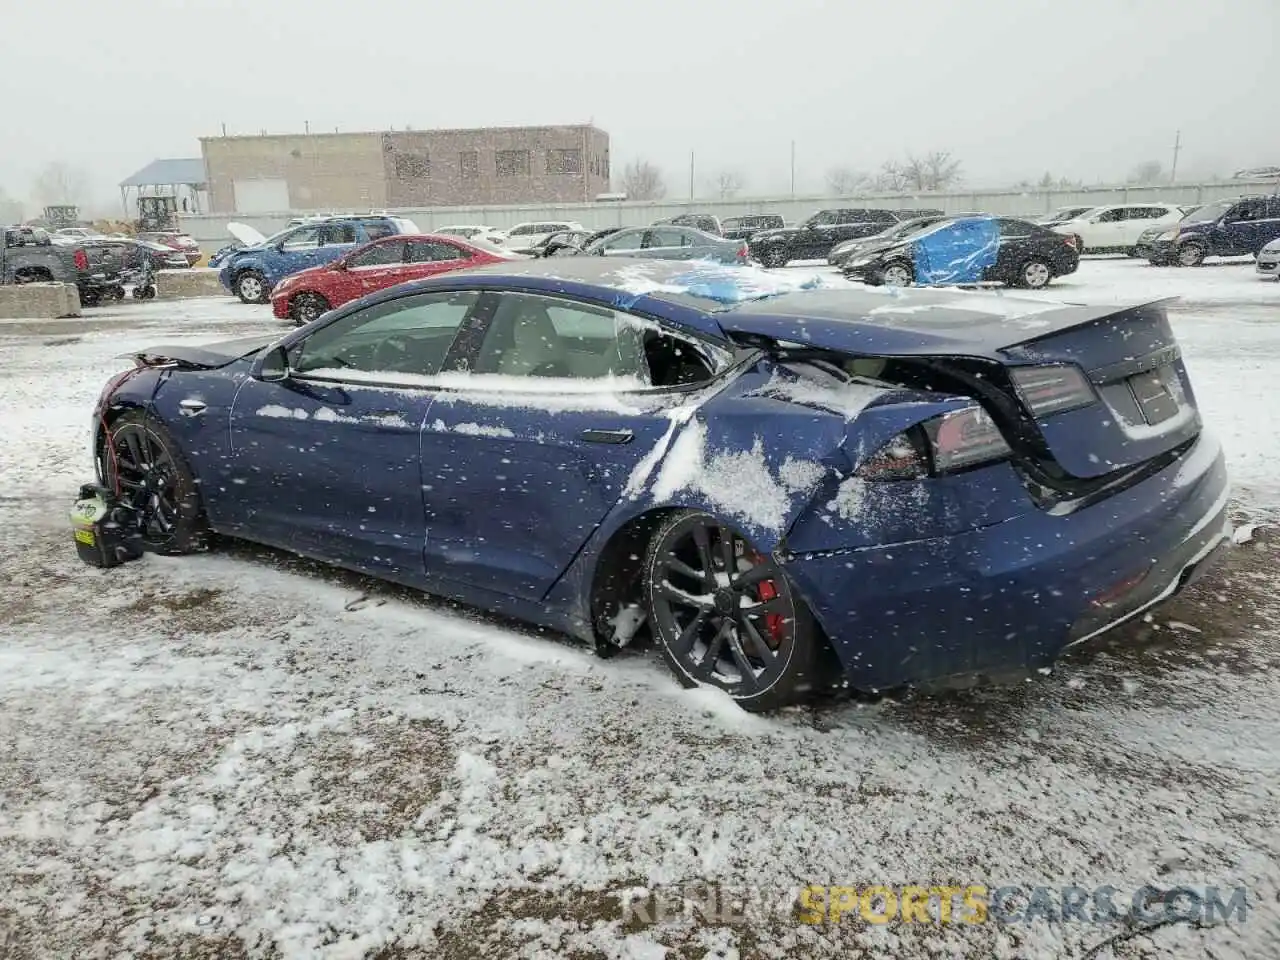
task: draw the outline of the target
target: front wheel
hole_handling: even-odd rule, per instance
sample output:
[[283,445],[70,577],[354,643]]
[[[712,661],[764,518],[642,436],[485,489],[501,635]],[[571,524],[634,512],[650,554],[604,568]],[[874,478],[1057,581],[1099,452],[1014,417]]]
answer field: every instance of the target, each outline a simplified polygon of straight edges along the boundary
[[1044,260],[1036,259],[1030,259],[1023,264],[1019,271],[1016,285],[1029,289],[1041,289],[1048,285],[1053,276],[1051,267]]
[[1179,248],[1176,255],[1176,261],[1179,266],[1188,267],[1194,267],[1202,264],[1206,255],[1203,247],[1195,243],[1187,243]]
[[742,533],[709,513],[685,509],[667,517],[651,538],[645,560],[645,590],[649,621],[662,656],[684,687],[709,685],[727,692],[740,706],[751,711],[769,710],[791,703],[816,686],[821,640],[811,615],[776,561],[760,553]]
[[910,286],[914,280],[912,268],[907,264],[902,262],[893,262],[886,266],[881,273],[881,280],[884,285],[894,287],[903,287]]
[[324,297],[314,293],[303,293],[294,297],[290,304],[290,312],[296,324],[302,326],[313,321],[332,308]]
[[99,451],[105,484],[136,512],[144,543],[153,552],[175,555],[190,553],[202,549],[206,541],[206,530],[196,481],[175,440],[159,421],[140,412],[126,412],[112,423]]
[[238,297],[246,304],[259,304],[268,302],[269,289],[263,275],[254,270],[247,270],[238,275],[235,281],[234,288]]

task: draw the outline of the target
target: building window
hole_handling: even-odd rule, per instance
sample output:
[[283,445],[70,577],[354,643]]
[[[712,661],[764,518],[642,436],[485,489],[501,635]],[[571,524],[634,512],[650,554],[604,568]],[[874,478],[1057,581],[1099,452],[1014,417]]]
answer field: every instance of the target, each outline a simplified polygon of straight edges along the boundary
[[553,149],[547,151],[546,160],[546,173],[551,174],[574,175],[582,174],[582,155],[580,149]]
[[497,176],[502,177],[529,176],[530,172],[530,152],[526,150],[507,150],[505,151],[496,151],[495,158]]
[[429,156],[425,154],[397,153],[395,159],[395,175],[398,180],[405,180],[429,178],[431,174]]
[[479,156],[478,151],[462,151],[459,156],[460,175],[461,179],[479,179]]
[[603,155],[602,164],[601,175],[605,180],[609,180],[610,174],[609,155],[607,150]]

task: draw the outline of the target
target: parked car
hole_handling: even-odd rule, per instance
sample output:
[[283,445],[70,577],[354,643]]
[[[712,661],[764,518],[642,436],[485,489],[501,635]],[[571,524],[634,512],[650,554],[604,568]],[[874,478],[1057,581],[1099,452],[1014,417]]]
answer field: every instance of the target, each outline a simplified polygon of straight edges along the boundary
[[0,284],[55,282],[73,284],[77,287],[81,303],[87,306],[95,305],[105,298],[123,294],[120,276],[123,269],[124,248],[117,244],[63,237],[56,242],[45,229],[20,226],[5,227],[3,247],[0,251]]
[[1205,428],[1164,307],[1044,305],[945,290],[904,290],[898,298],[858,289],[796,290],[760,269],[654,263],[627,265],[588,257],[502,264],[395,287],[353,302],[288,335],[139,349],[130,376],[110,379],[91,416],[97,477],[137,507],[145,545],[171,555],[201,548],[210,533],[250,539],[568,633],[605,653],[650,640],[683,685],[711,684],[753,711],[777,706],[831,681],[870,691],[985,677],[1020,678],[1048,668],[1064,649],[1142,615],[1198,578],[1229,543],[1228,482],[1221,445]]
[[824,259],[838,242],[871,236],[899,222],[899,217],[887,209],[841,208],[818,211],[796,227],[758,231],[749,240],[751,255],[767,267],[781,267],[793,260]]
[[711,260],[723,263],[748,263],[749,251],[747,242],[730,240],[687,226],[650,226],[619,230],[582,249],[583,256],[636,257],[672,260]]
[[136,239],[161,244],[181,252],[186,259],[188,266],[193,266],[200,260],[203,255],[198,242],[188,234],[175,231],[138,232]]
[[433,229],[432,233],[436,235],[449,235],[456,236],[469,240],[478,238],[494,244],[503,244],[507,239],[507,233],[498,229],[483,225],[448,225]]
[[1220,200],[1194,209],[1180,220],[1160,231],[1152,229],[1141,236],[1135,252],[1154,265],[1198,266],[1208,256],[1230,256],[1257,255],[1271,241],[1280,237],[1280,194]]
[[1138,243],[1146,229],[1166,228],[1182,219],[1186,210],[1173,204],[1155,203],[1130,203],[1095,207],[1074,218],[1054,224],[1051,229],[1060,234],[1077,238],[1077,249],[1082,253],[1124,252],[1135,256]]
[[541,221],[522,223],[517,225],[510,230],[504,245],[517,252],[526,253],[539,245],[551,234],[567,231],[580,231],[586,229],[577,221]]
[[584,247],[590,238],[596,237],[594,232],[583,229],[562,231],[548,235],[542,242],[526,251],[528,256],[543,257],[553,254],[555,250],[565,246]]
[[119,246],[123,251],[122,265],[125,271],[136,271],[142,268],[144,262],[149,261],[152,270],[157,271],[163,270],[190,269],[191,261],[185,253],[170,246],[139,238],[116,239],[102,238],[101,241],[87,241],[91,243],[107,243]]
[[897,286],[991,282],[1034,289],[1043,288],[1055,278],[1075,272],[1080,258],[1070,239],[1038,225],[1011,218],[969,217],[948,219],[891,244],[848,259],[843,269],[845,276],[873,285]]
[[543,257],[564,256],[575,256],[581,254],[583,250],[602,238],[611,236],[626,228],[622,227],[610,227],[591,232],[584,235],[576,231],[566,232],[553,235],[544,246],[540,248],[539,256]]
[[1262,276],[1280,280],[1280,239],[1275,239],[1266,244],[1259,253],[1257,258],[1256,271]]
[[715,236],[723,236],[721,221],[716,217],[708,214],[682,214],[677,216],[655,221],[654,226],[672,225],[679,226],[689,226]]
[[51,236],[55,238],[67,238],[78,240],[96,238],[104,235],[95,229],[83,227],[66,227],[54,231]]
[[[827,260],[829,265],[840,267],[851,257],[881,246],[890,244],[928,226],[948,218],[945,214],[920,216],[896,223],[882,231],[867,237],[843,241],[835,246],[828,255]],[[956,216],[977,216],[981,214],[957,214]]]
[[397,217],[378,216],[374,217],[328,218],[288,228],[268,239],[242,224],[229,224],[228,228],[241,240],[257,242],[229,253],[220,260],[219,279],[223,286],[246,303],[267,303],[272,290],[281,279],[302,270],[332,262],[370,241],[392,235],[421,233],[412,221]]
[[1089,206],[1070,206],[1060,208],[1052,213],[1046,214],[1032,221],[1039,225],[1049,227],[1078,218],[1095,207]]
[[396,235],[378,240],[358,248],[336,261],[297,272],[281,280],[271,292],[273,315],[281,319],[292,319],[299,325],[309,323],[328,311],[363,296],[397,284],[422,279],[460,269],[520,259],[519,255],[481,240],[467,241],[455,236],[437,235]]
[[749,240],[755,233],[769,229],[780,229],[785,227],[785,221],[781,215],[771,214],[751,215],[729,218],[723,221],[720,233],[728,239],[741,240]]

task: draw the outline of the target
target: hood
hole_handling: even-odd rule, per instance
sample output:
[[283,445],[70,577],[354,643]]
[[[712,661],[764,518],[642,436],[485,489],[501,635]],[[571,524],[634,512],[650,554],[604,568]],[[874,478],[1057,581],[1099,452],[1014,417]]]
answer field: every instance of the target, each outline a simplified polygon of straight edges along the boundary
[[196,345],[156,345],[124,355],[120,358],[134,359],[149,365],[157,365],[175,361],[180,368],[211,369],[225,366],[239,359],[253,355],[280,339],[279,333]]
[[1280,252],[1280,238],[1278,238],[1269,242],[1262,247],[1263,251],[1274,253],[1276,252]]
[[898,248],[907,248],[911,245],[911,241],[902,239],[878,240],[873,237],[858,241],[849,241],[850,246],[846,249],[855,250],[860,257],[880,254]]
[[234,239],[248,247],[257,247],[265,242],[266,237],[254,228],[246,224],[238,222],[229,222],[226,227],[227,231]]
[[1069,305],[973,292],[947,290],[878,288],[869,291],[823,290],[799,291],[718,313],[715,320],[729,337],[788,343],[851,354],[888,357],[933,356],[969,356],[1001,361],[1005,350],[1135,309],[1169,302],[1164,299],[1130,306],[1104,305]]

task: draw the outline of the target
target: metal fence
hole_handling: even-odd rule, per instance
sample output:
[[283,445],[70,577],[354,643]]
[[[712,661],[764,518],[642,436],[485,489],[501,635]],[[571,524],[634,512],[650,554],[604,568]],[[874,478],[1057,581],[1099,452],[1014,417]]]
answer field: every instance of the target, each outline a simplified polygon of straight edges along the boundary
[[[843,206],[900,209],[940,209],[947,213],[979,212],[1034,217],[1061,207],[1125,203],[1166,202],[1190,206],[1236,196],[1275,192],[1275,184],[1234,182],[1156,186],[1124,186],[1075,189],[972,191],[920,194],[883,194],[836,197],[817,195],[781,198],[748,198],[732,200],[671,200],[659,202],[606,202],[537,205],[413,208],[388,211],[410,218],[424,231],[451,224],[481,224],[504,229],[526,221],[576,221],[590,229],[643,224],[689,212],[707,213],[723,218],[748,214],[781,214],[789,224],[800,221],[818,209]],[[182,227],[209,253],[230,242],[225,225],[233,221],[249,224],[268,236],[286,226],[290,218],[317,211],[283,212],[276,214],[209,214],[181,216]]]

